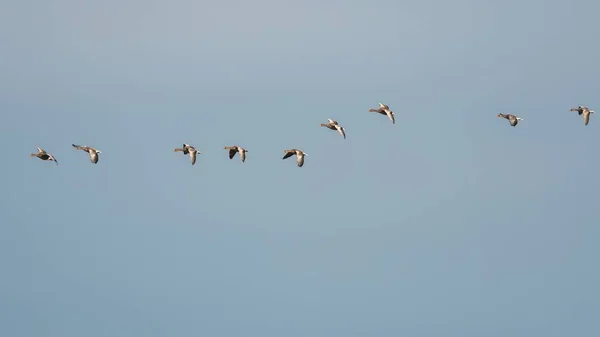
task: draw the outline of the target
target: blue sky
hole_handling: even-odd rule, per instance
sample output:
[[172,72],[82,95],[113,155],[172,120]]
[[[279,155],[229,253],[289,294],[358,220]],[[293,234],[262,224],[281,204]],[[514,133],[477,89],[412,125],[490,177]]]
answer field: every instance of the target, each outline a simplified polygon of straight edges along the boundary
[[[475,336],[598,336],[600,233],[595,198],[600,186],[596,170],[600,162],[593,149],[599,140],[600,121],[593,115],[588,126],[570,108],[581,104],[599,110],[598,27],[595,22],[600,5],[592,1],[227,1],[29,1],[0,4],[0,73],[0,147],[4,161],[0,184],[0,334],[4,336],[86,337],[113,336]],[[284,148],[300,148],[308,153],[304,167],[297,168],[293,159],[281,160]],[[224,146],[238,144],[249,149],[247,163],[228,159]],[[202,151],[196,165],[172,149],[186,142]],[[71,143],[96,147],[103,152],[97,165],[91,164],[86,154],[72,149]],[[384,101],[396,112],[397,124],[367,110]],[[318,125],[333,117],[346,127],[347,139]],[[39,145],[58,158],[60,166],[28,156]],[[515,129],[495,114],[513,113],[524,119]]]

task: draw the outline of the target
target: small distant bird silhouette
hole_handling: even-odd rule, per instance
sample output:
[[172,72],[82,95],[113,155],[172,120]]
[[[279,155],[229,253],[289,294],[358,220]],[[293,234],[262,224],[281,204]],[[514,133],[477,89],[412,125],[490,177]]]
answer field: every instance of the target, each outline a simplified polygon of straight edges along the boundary
[[192,146],[184,143],[182,148],[176,148],[175,147],[174,152],[183,152],[184,155],[189,155],[190,157],[191,163],[193,166],[196,162],[197,154],[201,154],[201,152],[197,150]]
[[388,106],[382,103],[379,103],[379,106],[381,106],[377,109],[369,109],[369,112],[375,112],[379,113],[383,115],[387,115],[391,121],[395,124],[395,114],[394,112],[390,110]]
[[102,152],[94,148],[86,146],[81,146],[74,144],[71,145],[77,150],[81,150],[86,152],[89,154],[91,162],[95,164],[97,164],[97,163],[99,159],[99,153],[103,153]]
[[38,151],[37,153],[31,153],[30,156],[34,156],[40,158],[40,159],[45,161],[49,160],[50,161],[54,161],[58,166],[58,163],[55,157],[52,155],[48,153],[43,149],[39,147],[37,147]]
[[333,120],[328,118],[329,123],[324,124],[320,124],[321,127],[325,127],[332,130],[337,130],[346,140],[345,128],[339,125],[337,121]]
[[595,111],[591,110],[587,107],[583,106],[579,106],[576,108],[571,108],[570,111],[577,111],[579,115],[583,115],[584,123],[584,125],[588,125],[591,113],[595,113]]
[[229,150],[229,158],[232,160],[236,153],[239,153],[242,162],[245,162],[246,156],[246,152],[248,152],[249,151],[237,145],[233,146],[225,146],[224,149]]
[[511,126],[515,127],[522,118],[516,116],[511,114],[505,114],[499,113],[497,116],[497,117],[504,118],[508,120]]
[[296,149],[291,149],[287,150],[283,150],[285,154],[282,159],[286,159],[294,155],[298,156],[297,157],[297,165],[298,167],[302,167],[304,163],[304,158],[307,154],[304,152],[300,150]]

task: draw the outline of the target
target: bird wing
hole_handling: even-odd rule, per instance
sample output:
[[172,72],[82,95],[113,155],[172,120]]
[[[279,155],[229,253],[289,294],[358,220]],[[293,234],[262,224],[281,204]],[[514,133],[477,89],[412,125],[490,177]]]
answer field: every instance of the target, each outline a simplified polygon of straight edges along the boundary
[[246,151],[242,151],[241,150],[240,155],[242,162],[245,162],[246,156]]
[[45,150],[39,147],[37,147],[39,153],[45,154],[47,152]]
[[98,162],[99,158],[99,154],[96,152],[90,151],[89,153],[91,161],[95,164]]
[[237,149],[235,148],[230,148],[229,151],[229,158],[232,159],[235,155],[237,151]]
[[338,131],[344,138],[345,139],[346,139],[345,130],[344,128],[338,125],[336,125],[336,127]]
[[296,154],[295,150],[284,150],[285,154],[282,159],[286,159],[294,155],[295,154]]
[[584,125],[588,125],[590,116],[590,113],[588,112],[583,115],[584,121]]
[[386,113],[387,115],[393,123],[394,125],[395,123],[395,117],[393,113],[389,110],[386,110]]
[[194,165],[196,161],[197,153],[196,151],[190,151],[189,153],[192,166],[193,165]]
[[300,167],[302,167],[304,163],[304,156],[303,154],[299,154],[298,156],[297,154],[297,165]]

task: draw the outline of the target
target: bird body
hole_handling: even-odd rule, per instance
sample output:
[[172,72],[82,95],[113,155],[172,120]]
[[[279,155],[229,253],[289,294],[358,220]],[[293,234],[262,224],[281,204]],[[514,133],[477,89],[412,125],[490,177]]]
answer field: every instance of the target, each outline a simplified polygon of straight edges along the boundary
[[379,104],[380,107],[377,109],[369,109],[369,112],[375,112],[379,113],[383,115],[387,115],[390,120],[395,124],[395,113],[389,109],[389,108],[386,104],[380,103]]
[[589,109],[588,107],[584,106],[579,106],[576,108],[571,108],[570,111],[577,111],[578,113],[578,115],[583,115],[584,123],[584,125],[588,125],[590,116],[593,113],[595,113],[595,111]]
[[94,148],[86,146],[81,146],[74,144],[71,145],[77,150],[81,150],[86,152],[89,154],[91,162],[95,164],[97,164],[97,163],[99,159],[99,153],[103,153],[102,152]]
[[38,151],[37,153],[31,153],[30,156],[34,156],[39,158],[42,160],[47,161],[45,160],[54,161],[58,166],[58,163],[55,157],[52,155],[48,153],[43,149],[39,147],[37,147]]
[[325,127],[332,130],[337,130],[346,140],[345,129],[345,128],[340,125],[339,124],[337,121],[330,119],[328,119],[329,123],[324,124],[320,124],[321,127]]
[[174,152],[183,152],[184,155],[188,155],[189,153],[189,149],[194,147],[190,146],[192,145],[186,144],[184,143],[182,147],[183,148],[176,148],[175,147]]
[[284,150],[284,155],[282,159],[286,159],[294,155],[298,156],[297,157],[297,165],[298,167],[302,167],[304,163],[304,158],[307,154],[301,150],[295,149],[291,149],[287,150]]
[[505,114],[499,113],[497,116],[497,117],[504,118],[508,120],[511,126],[515,127],[522,118],[516,116],[511,114]]
[[225,146],[224,149],[229,150],[229,158],[232,160],[236,153],[239,153],[242,162],[245,162],[246,156],[246,152],[248,152],[249,151],[237,145],[233,146]]
[[189,155],[190,157],[191,163],[193,166],[196,162],[197,155],[201,153],[201,152],[197,150],[192,146],[184,143],[182,147],[183,148],[176,148],[175,147],[174,152],[183,152],[184,155]]

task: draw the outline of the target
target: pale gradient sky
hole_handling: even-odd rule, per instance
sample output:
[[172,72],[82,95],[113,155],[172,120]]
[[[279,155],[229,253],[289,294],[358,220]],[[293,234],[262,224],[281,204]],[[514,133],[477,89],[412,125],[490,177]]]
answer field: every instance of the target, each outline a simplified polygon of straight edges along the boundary
[[[583,337],[600,335],[600,270],[600,225],[597,214],[599,117],[593,115],[588,126],[570,108],[581,104],[600,111],[597,16],[600,9],[598,1],[220,1],[128,1],[22,0],[0,4],[0,148],[4,162],[0,183],[0,335],[8,337],[147,337],[151,336],[368,337],[388,336],[449,337]],[[195,167],[173,147],[190,142],[202,152]],[[293,160],[281,160],[284,148],[301,148],[309,154],[302,169]],[[71,143],[93,146],[103,151],[98,165],[91,164],[86,154],[72,149]],[[247,161],[229,160],[223,146],[237,144],[249,149]],[[397,113],[397,124],[367,110],[385,101]],[[333,117],[346,127],[348,140],[318,125]],[[28,156],[38,145],[57,157],[60,166]],[[518,114],[524,120],[515,128],[495,115],[501,112]]]

